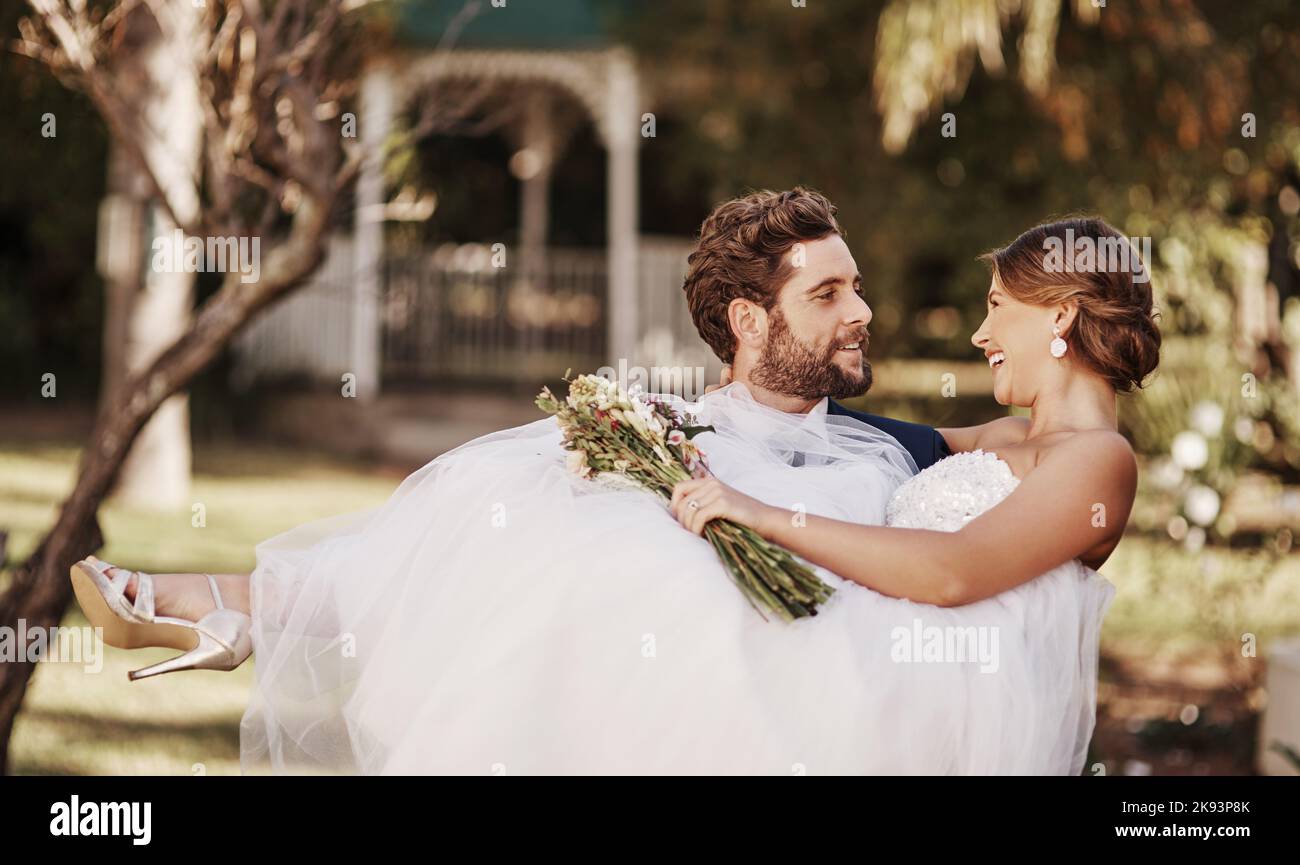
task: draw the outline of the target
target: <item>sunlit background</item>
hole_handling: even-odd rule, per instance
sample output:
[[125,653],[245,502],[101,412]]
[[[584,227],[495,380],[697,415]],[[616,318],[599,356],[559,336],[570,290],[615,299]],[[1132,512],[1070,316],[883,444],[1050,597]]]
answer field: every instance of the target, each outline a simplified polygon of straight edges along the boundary
[[[390,143],[386,160],[366,166],[330,221],[325,260],[306,282],[257,318],[148,426],[101,515],[105,560],[150,571],[248,571],[256,542],[306,520],[380,503],[408,471],[475,435],[538,418],[530,395],[573,370],[628,363],[719,370],[691,325],[680,286],[693,234],[714,203],[752,189],[812,185],[836,202],[873,311],[871,354],[878,384],[854,406],[940,426],[984,422],[1005,411],[991,400],[988,367],[968,342],[983,314],[988,272],[975,257],[1051,216],[1088,211],[1153,244],[1150,265],[1165,337],[1160,370],[1144,392],[1121,399],[1122,428],[1141,453],[1142,481],[1127,536],[1103,572],[1119,589],[1106,621],[1090,774],[1296,774],[1300,769],[1300,559],[1292,545],[1300,514],[1300,13],[1290,0],[1222,3],[1211,0],[922,0],[854,3],[789,0],[509,0],[503,7],[449,0],[374,3],[352,48],[356,87],[329,96],[320,116],[337,122],[353,111],[363,134]],[[30,56],[0,58],[0,370],[0,588],[50,529],[98,410],[112,412],[123,381],[186,329],[191,307],[219,291],[220,273],[161,279],[148,268],[150,242],[166,220],[94,104]],[[254,665],[230,674],[194,672],[128,684],[124,672],[167,655],[110,651],[100,675],[59,661],[38,664],[12,731],[11,773],[238,773],[238,724]],[[409,136],[429,100],[445,115],[433,135]],[[0,34],[16,40],[25,3],[0,9]],[[164,131],[185,119],[158,109]],[[86,624],[73,604],[64,624]]]

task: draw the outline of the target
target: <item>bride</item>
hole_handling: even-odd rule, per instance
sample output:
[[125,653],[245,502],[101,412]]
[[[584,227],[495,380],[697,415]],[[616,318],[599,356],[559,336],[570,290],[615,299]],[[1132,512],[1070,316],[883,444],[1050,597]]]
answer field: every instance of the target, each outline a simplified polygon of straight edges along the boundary
[[[171,645],[187,652],[131,677],[192,668],[231,669],[256,650],[256,683],[240,727],[243,771],[374,773],[1079,774],[1094,725],[1098,635],[1113,589],[1095,570],[1118,543],[1136,488],[1134,455],[1116,431],[1115,398],[1154,369],[1159,341],[1147,288],[1124,273],[1053,273],[1041,267],[1045,236],[1119,237],[1098,219],[1040,226],[989,257],[993,273],[987,318],[971,340],[989,357],[998,402],[1031,408],[1031,416],[941,432],[954,454],[918,471],[915,450],[829,400],[864,391],[871,377],[864,351],[869,309],[860,297],[857,270],[837,226],[823,234],[796,225],[803,265],[778,279],[770,302],[738,295],[719,307],[696,296],[707,256],[694,255],[686,292],[706,341],[725,328],[735,381],[684,408],[715,429],[696,438],[713,476],[678,485],[669,511],[651,494],[575,476],[553,418],[482,437],[429,462],[377,509],[299,527],[261,544],[252,575],[148,575],[89,559],[72,568],[77,598],[110,645]],[[816,616],[791,623],[765,620],[743,600],[701,532],[709,518],[740,520],[804,558],[835,591]],[[734,223],[711,217],[703,234],[731,231]]]

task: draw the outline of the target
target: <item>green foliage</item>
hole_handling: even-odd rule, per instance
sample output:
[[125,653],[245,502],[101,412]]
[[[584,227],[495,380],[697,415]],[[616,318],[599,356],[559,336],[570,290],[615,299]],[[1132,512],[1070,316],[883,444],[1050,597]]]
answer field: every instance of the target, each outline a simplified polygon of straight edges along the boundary
[[[1170,544],[1167,539],[1136,537],[1125,539],[1101,571],[1119,589],[1106,620],[1104,639],[1130,642],[1215,648],[1225,657],[1241,657],[1247,648],[1259,651],[1252,643],[1266,641],[1295,632],[1300,625],[1300,566],[1293,557],[1280,556],[1272,549],[1245,550],[1210,547],[1194,551]],[[1250,646],[1242,639],[1252,638]]]
[[[7,51],[0,52],[0,153],[4,153],[4,167],[0,174],[0,332],[6,337],[0,341],[0,397],[39,399],[40,376],[48,371],[58,374],[59,395],[93,395],[97,388],[102,288],[94,267],[97,205],[105,184],[106,135],[101,121],[84,99],[56,82],[36,63]],[[17,37],[17,20],[27,9],[23,3],[0,6],[0,35]],[[48,117],[53,116],[53,136],[46,138]]]
[[[975,255],[1009,241],[1035,223],[1069,212],[1096,212],[1132,236],[1153,238],[1153,284],[1165,339],[1161,368],[1145,392],[1122,402],[1123,424],[1139,448],[1165,470],[1143,485],[1149,508],[1191,520],[1213,510],[1205,540],[1227,540],[1233,532],[1212,499],[1225,500],[1245,469],[1263,469],[1290,480],[1300,465],[1300,403],[1288,357],[1300,340],[1300,119],[1293,97],[1300,89],[1300,21],[1283,0],[1233,5],[1163,1],[1098,7],[1074,0],[918,0],[792,8],[727,0],[707,4],[669,0],[627,18],[626,34],[639,46],[670,108],[694,119],[648,147],[665,151],[677,176],[709,176],[712,200],[755,186],[782,187],[801,181],[820,188],[837,201],[875,313],[873,348],[882,356],[967,357],[989,277]],[[1207,452],[1203,463],[1169,472],[1175,440],[1195,452],[1197,436]],[[957,137],[943,136],[943,114],[952,114]]]
[[[1286,362],[1300,332],[1300,299],[1290,298],[1279,304],[1277,283],[1286,279],[1295,261],[1269,262],[1269,250],[1281,234],[1284,248],[1295,249],[1298,235],[1294,214],[1258,215],[1243,205],[1249,192],[1235,189],[1231,178],[1215,178],[1195,200],[1172,194],[1164,201],[1140,200],[1129,214],[1127,229],[1134,234],[1153,234],[1158,238],[1152,278],[1164,336],[1160,368],[1142,394],[1122,402],[1122,421],[1138,450],[1153,457],[1142,491],[1191,525],[1192,538],[1199,542],[1198,523],[1208,532],[1208,540],[1229,540],[1236,529],[1232,516],[1208,506],[1206,488],[1225,502],[1246,469],[1265,470],[1292,481],[1300,468],[1300,384]],[[1300,130],[1289,128],[1266,146],[1263,162],[1294,167],[1300,163]],[[1225,154],[1237,177],[1282,186],[1286,181],[1253,167],[1243,151],[1233,148]]]
[[[975,257],[1052,215],[1091,210],[1133,233],[1161,238],[1171,214],[1191,207],[1230,226],[1241,216],[1268,217],[1269,229],[1299,235],[1276,218],[1276,195],[1295,175],[1295,148],[1286,144],[1300,123],[1292,95],[1300,90],[1300,23],[1281,0],[1225,8],[1209,2],[1093,5],[1055,0],[899,0],[893,3],[811,4],[804,8],[728,0],[668,0],[625,14],[623,33],[639,49],[666,114],[683,117],[644,148],[662,158],[666,183],[701,192],[708,203],[753,187],[816,186],[836,200],[876,314],[875,346],[882,356],[969,357],[968,335],[978,323],[988,273]],[[930,331],[917,313],[944,305],[957,308],[956,327]],[[905,116],[908,147],[894,156],[890,128]],[[1241,116],[1255,114],[1259,137],[1242,137]],[[942,137],[943,112],[955,114],[956,138]],[[1296,269],[1279,258],[1274,267]]]

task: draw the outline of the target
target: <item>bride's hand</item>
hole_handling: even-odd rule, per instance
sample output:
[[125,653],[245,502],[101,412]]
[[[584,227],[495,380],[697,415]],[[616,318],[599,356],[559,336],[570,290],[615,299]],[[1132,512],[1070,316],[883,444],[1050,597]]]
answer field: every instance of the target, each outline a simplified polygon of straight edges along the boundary
[[674,517],[687,529],[698,535],[702,534],[707,523],[714,519],[728,519],[754,529],[762,535],[764,522],[770,519],[777,509],[735,490],[713,477],[681,481],[674,487],[670,504],[670,509]]

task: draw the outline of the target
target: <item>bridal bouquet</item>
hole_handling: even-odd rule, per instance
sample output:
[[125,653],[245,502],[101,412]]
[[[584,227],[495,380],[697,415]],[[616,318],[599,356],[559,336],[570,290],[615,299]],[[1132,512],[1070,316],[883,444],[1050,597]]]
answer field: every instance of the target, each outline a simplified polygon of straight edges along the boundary
[[[677,412],[663,400],[642,396],[635,387],[630,393],[603,376],[588,374],[571,379],[568,397],[561,401],[546,387],[535,400],[539,408],[556,418],[563,433],[569,468],[587,479],[602,474],[614,474],[669,501],[675,484],[709,472],[703,456],[691,440],[699,432],[712,431],[712,427],[696,425],[695,417]],[[703,532],[749,602],[761,615],[764,607],[787,621],[815,614],[834,591],[786,549],[767,540],[748,527],[723,519],[710,521]]]

